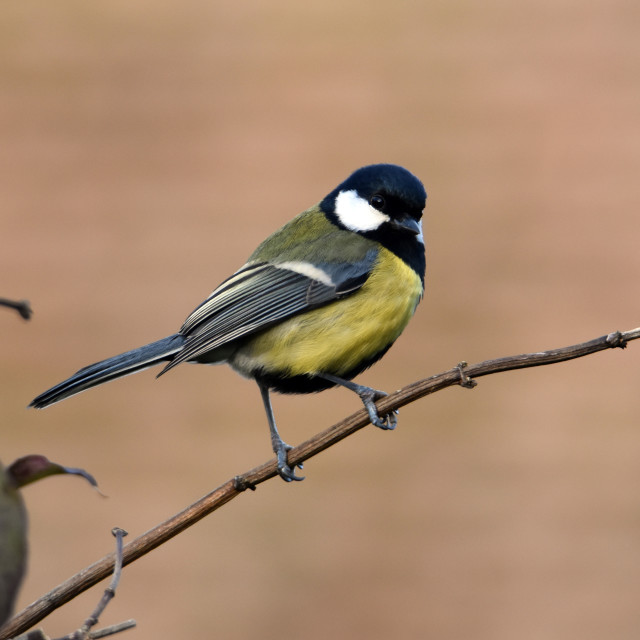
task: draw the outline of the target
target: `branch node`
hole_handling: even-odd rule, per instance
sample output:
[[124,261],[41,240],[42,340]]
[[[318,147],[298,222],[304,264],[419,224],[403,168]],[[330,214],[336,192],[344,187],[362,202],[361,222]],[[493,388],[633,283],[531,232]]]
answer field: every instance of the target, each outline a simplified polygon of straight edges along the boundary
[[623,335],[620,331],[615,331],[607,335],[606,341],[608,345],[612,348],[626,348],[627,342]]
[[464,370],[468,365],[467,361],[462,361],[457,364],[455,368],[458,370],[460,377],[459,385],[464,388],[471,389],[477,386],[477,382],[469,377],[467,375]]
[[244,476],[238,475],[233,478],[233,485],[235,490],[239,492],[243,492],[248,489],[252,491],[256,491],[256,484],[247,480]]

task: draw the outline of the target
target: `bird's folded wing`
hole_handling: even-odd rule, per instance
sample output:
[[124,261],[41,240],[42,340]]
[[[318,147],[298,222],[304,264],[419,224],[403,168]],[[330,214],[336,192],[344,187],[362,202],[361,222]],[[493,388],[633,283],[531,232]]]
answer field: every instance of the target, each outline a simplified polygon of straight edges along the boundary
[[375,261],[377,252],[369,251],[363,260],[356,263],[315,266],[304,262],[287,262],[276,265],[269,263],[249,263],[220,285],[186,320],[179,333],[186,338],[183,347],[165,368],[162,373],[182,362],[195,359],[229,342],[264,329],[283,319],[326,304],[357,291],[367,279]]

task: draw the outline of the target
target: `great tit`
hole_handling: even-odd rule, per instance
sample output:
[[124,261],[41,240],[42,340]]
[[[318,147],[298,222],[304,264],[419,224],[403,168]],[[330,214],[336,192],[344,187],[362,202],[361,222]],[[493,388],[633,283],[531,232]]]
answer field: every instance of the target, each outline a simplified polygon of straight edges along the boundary
[[283,393],[311,393],[339,385],[358,393],[373,424],[383,429],[395,429],[397,418],[395,412],[379,417],[374,401],[387,394],[355,383],[351,380],[382,357],[405,328],[424,292],[425,252],[421,220],[427,197],[421,181],[400,165],[378,164],[359,168],[317,204],[299,215],[263,241],[240,269],[222,283],[188,317],[177,334],[89,366],[35,398],[29,406],[43,408],[86,389],[160,363],[166,363],[159,376],[183,362],[211,364],[226,363],[242,375],[257,381],[269,422],[272,447],[277,457],[279,475],[286,481],[303,479],[288,465],[287,452],[292,448],[279,437],[270,400],[271,389]]

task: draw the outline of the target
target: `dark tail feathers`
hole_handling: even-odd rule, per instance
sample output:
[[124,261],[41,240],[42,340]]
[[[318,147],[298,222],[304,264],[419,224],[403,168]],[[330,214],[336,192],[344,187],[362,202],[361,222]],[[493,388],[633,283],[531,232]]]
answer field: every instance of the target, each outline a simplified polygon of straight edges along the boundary
[[131,374],[164,361],[170,360],[172,355],[181,349],[185,338],[179,334],[175,334],[166,338],[91,365],[80,370],[71,377],[39,395],[30,403],[29,407],[43,408],[90,388],[117,378],[123,376]]

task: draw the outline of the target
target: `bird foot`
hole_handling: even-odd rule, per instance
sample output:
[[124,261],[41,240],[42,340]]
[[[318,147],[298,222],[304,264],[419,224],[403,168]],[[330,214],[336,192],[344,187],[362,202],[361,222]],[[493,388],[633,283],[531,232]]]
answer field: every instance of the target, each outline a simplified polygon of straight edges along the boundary
[[387,393],[367,387],[358,385],[359,389],[356,391],[361,399],[369,415],[370,420],[373,425],[384,430],[393,430],[397,427],[398,414],[398,410],[393,410],[387,414],[381,417],[378,412],[375,401],[388,395]]
[[293,468],[288,464],[287,456],[287,452],[293,448],[281,440],[280,442],[274,444],[274,450],[276,454],[278,466],[278,474],[283,480],[287,482],[304,480],[304,476],[300,476],[296,475],[295,470],[296,467],[302,470],[303,466],[302,462],[298,464]]

